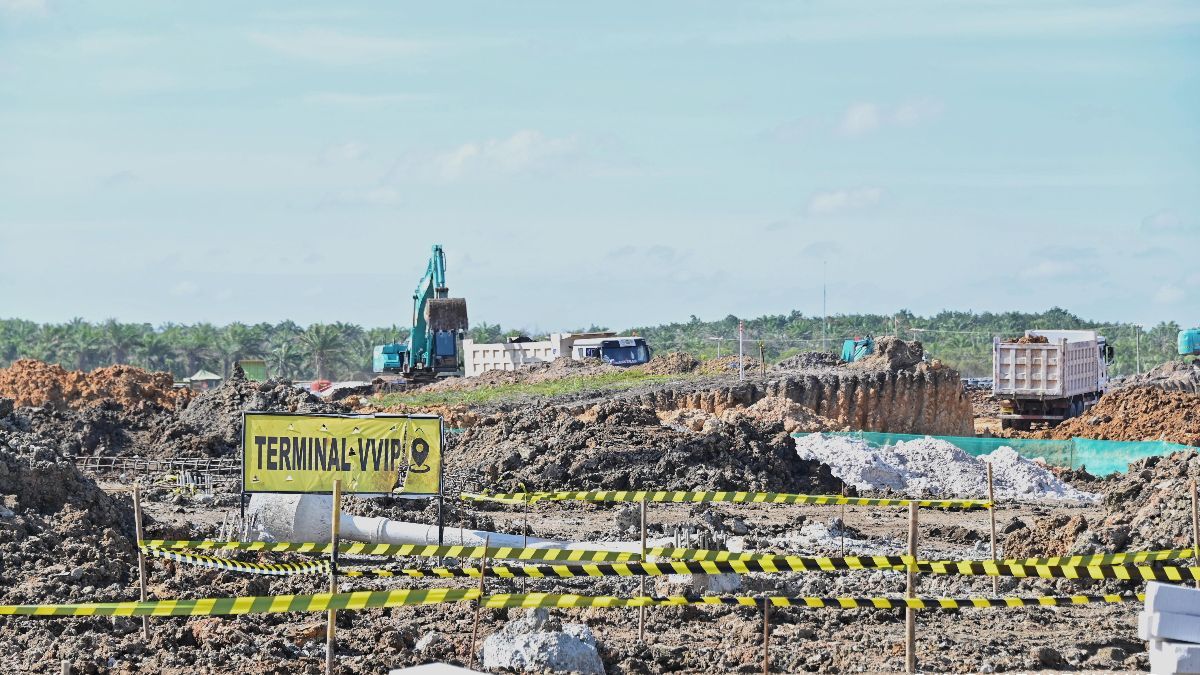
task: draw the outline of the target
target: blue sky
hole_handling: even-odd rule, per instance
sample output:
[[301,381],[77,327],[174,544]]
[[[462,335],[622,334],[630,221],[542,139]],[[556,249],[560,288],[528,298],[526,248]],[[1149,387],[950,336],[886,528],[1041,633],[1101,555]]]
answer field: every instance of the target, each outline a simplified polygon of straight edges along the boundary
[[824,268],[831,313],[1066,308],[1099,320],[1200,322],[1200,267],[1200,2],[1041,1],[529,3],[416,4],[105,2],[0,0],[0,315],[59,322],[75,316],[142,321],[345,321],[376,326],[404,321],[431,243],[446,246],[451,294],[467,298],[472,320],[544,329],[599,323],[616,327],[687,319],[820,310]]

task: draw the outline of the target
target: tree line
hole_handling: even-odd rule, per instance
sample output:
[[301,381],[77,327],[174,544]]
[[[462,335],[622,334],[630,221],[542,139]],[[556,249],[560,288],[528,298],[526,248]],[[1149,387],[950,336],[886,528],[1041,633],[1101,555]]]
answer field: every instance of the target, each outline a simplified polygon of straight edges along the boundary
[[[314,324],[304,327],[293,322],[215,325],[210,323],[153,325],[109,320],[94,324],[77,318],[61,324],[44,324],[18,319],[0,319],[0,366],[21,358],[33,358],[83,371],[120,362],[185,378],[204,368],[227,377],[238,360],[264,359],[270,375],[294,380],[325,379],[371,379],[372,346],[406,339],[408,330],[400,327],[368,328],[343,322]],[[840,351],[842,339],[863,336],[895,335],[921,340],[929,354],[970,377],[990,376],[992,336],[1016,337],[1028,329],[1099,329],[1116,349],[1115,376],[1135,372],[1139,343],[1142,370],[1175,357],[1178,324],[1166,321],[1146,330],[1130,324],[1087,321],[1058,307],[1041,313],[948,311],[922,318],[904,309],[892,315],[861,314],[815,317],[796,312],[745,319],[746,354],[757,358],[761,352],[771,362],[805,351]],[[621,333],[643,335],[658,354],[682,350],[704,359],[736,353],[739,318],[731,315],[717,321],[703,321],[693,316],[690,321],[625,329]],[[498,342],[522,332],[483,322],[471,328],[468,335],[477,342]],[[603,330],[597,325],[580,330]]]

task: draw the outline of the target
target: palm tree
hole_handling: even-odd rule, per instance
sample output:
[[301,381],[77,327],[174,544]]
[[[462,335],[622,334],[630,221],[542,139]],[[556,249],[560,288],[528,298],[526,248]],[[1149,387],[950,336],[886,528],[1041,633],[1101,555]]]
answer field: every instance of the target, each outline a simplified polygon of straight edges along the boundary
[[315,372],[315,379],[325,379],[332,369],[342,364],[346,358],[346,344],[345,337],[337,324],[311,324],[305,332],[301,334],[299,339],[305,353],[311,361]]
[[167,361],[173,352],[172,346],[164,334],[152,332],[144,336],[141,343],[136,349],[140,363],[149,370],[167,370]]
[[185,362],[187,375],[191,375],[201,368],[206,362],[215,357],[219,335],[216,328],[208,323],[199,323],[194,326],[186,327],[181,341],[176,344],[176,351]]
[[101,338],[104,345],[108,350],[111,364],[123,364],[128,362],[128,353],[140,344],[142,336],[142,328],[135,324],[121,324],[114,319],[108,319],[104,324],[102,329]]
[[244,323],[234,322],[223,329],[216,346],[222,357],[224,373],[227,377],[233,363],[239,360],[247,358],[257,358],[263,356],[263,347],[264,337],[257,328],[248,326]]

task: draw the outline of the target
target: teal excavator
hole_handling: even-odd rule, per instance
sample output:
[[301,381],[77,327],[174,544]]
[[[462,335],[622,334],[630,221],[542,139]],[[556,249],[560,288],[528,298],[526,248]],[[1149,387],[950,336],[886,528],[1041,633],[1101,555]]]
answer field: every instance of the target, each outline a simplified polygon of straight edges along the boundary
[[1200,356],[1200,328],[1193,328],[1180,331],[1177,339],[1178,354],[1181,356],[1193,355]]
[[414,291],[411,329],[406,341],[375,346],[373,352],[373,369],[375,373],[401,374],[411,381],[431,381],[441,374],[451,374],[459,371],[459,339],[468,326],[466,303],[462,298],[449,298],[445,272],[445,258],[441,245],[434,245],[425,273]]

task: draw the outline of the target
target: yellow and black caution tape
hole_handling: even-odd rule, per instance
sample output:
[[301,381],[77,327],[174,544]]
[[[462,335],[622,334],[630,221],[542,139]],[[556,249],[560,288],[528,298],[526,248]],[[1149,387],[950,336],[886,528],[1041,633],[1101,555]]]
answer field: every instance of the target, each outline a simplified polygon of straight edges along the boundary
[[[339,544],[338,549],[342,554],[400,557],[404,556],[448,558],[481,558],[485,556],[491,559],[537,560],[571,562],[620,562],[640,559],[640,554],[631,552],[573,549],[519,547],[445,546],[408,544],[396,545],[351,542]],[[142,547],[166,550],[212,550],[274,552],[293,552],[327,554],[331,547],[327,543],[261,542],[166,540],[141,540]]]
[[489,501],[514,504],[532,503],[540,501],[639,502],[657,502],[680,503],[713,502],[868,506],[905,507],[914,502],[918,507],[965,510],[990,509],[993,502],[986,500],[947,499],[888,499],[849,497],[834,495],[810,495],[768,492],[712,491],[555,491],[551,492],[510,493],[491,494],[485,493],[462,493],[459,498],[471,501]]
[[423,589],[417,590],[365,591],[329,594],[265,596],[184,600],[167,600],[49,605],[0,605],[0,615],[63,616],[189,616],[234,615],[258,613],[312,612],[334,609],[347,610],[441,603],[475,600],[481,596],[477,589]]
[[[502,578],[557,578],[689,574],[819,572],[876,569],[905,569],[911,564],[916,572],[944,575],[969,575],[1049,578],[1181,581],[1200,579],[1200,567],[1183,567],[1160,564],[1104,564],[1071,566],[1057,565],[1030,565],[984,561],[914,561],[906,556],[815,558],[796,556],[774,556],[745,560],[672,560],[656,562],[601,563],[570,565],[493,566],[486,569],[486,576]],[[229,559],[179,553],[146,547],[142,550],[148,554],[198,566],[263,575],[321,574],[329,571],[328,561],[285,564],[248,563]],[[338,572],[346,576],[433,578],[479,577],[478,568],[449,567],[417,568],[376,567],[372,568],[348,568]]]
[[311,574],[328,574],[331,564],[326,560],[297,563],[280,563],[274,564],[245,562],[236,560],[169,551],[144,546],[140,549],[147,555],[169,559],[196,566],[253,574],[276,576],[285,576]]
[[1081,579],[1105,579],[1163,581],[1177,582],[1200,579],[1200,567],[1182,567],[1157,563],[1147,564],[1121,563],[1085,565],[1027,565],[1011,563],[998,563],[973,561],[941,562],[917,561],[914,566],[917,572],[945,575],[969,575]]
[[873,609],[893,609],[909,607],[920,610],[954,610],[976,608],[1007,608],[1037,606],[1059,606],[1095,603],[1120,603],[1144,601],[1144,595],[1090,595],[988,598],[984,597],[951,598],[937,597],[898,598],[886,597],[750,597],[746,596],[724,597],[644,597],[624,598],[608,596],[584,596],[565,594],[530,593],[526,594],[498,594],[484,597],[481,604],[487,608],[540,607],[574,608],[585,607],[623,607],[701,605],[735,605],[761,607],[766,601],[777,607],[825,608],[848,609],[864,608]]
[[[296,595],[44,605],[0,605],[0,615],[59,616],[198,616],[351,610],[471,601],[481,597],[477,589],[422,589],[416,590],[365,591],[330,594]],[[1120,603],[1142,601],[1143,595],[1092,595],[988,598],[984,597],[952,598],[927,597],[909,598],[872,597],[687,597],[683,596],[622,598],[609,596],[587,596],[532,593],[528,594],[501,594],[482,597],[481,604],[489,608],[522,607],[556,607],[560,608],[666,606],[677,605],[735,605],[756,607],[768,602],[777,607],[856,609],[888,609],[910,607],[920,610],[953,610],[977,608],[1012,608],[1034,606],[1059,606],[1095,603]]]
[[1082,566],[1101,564],[1118,564],[1151,562],[1192,558],[1196,555],[1195,549],[1167,550],[1091,554],[1081,555],[1002,560],[1002,564]]

